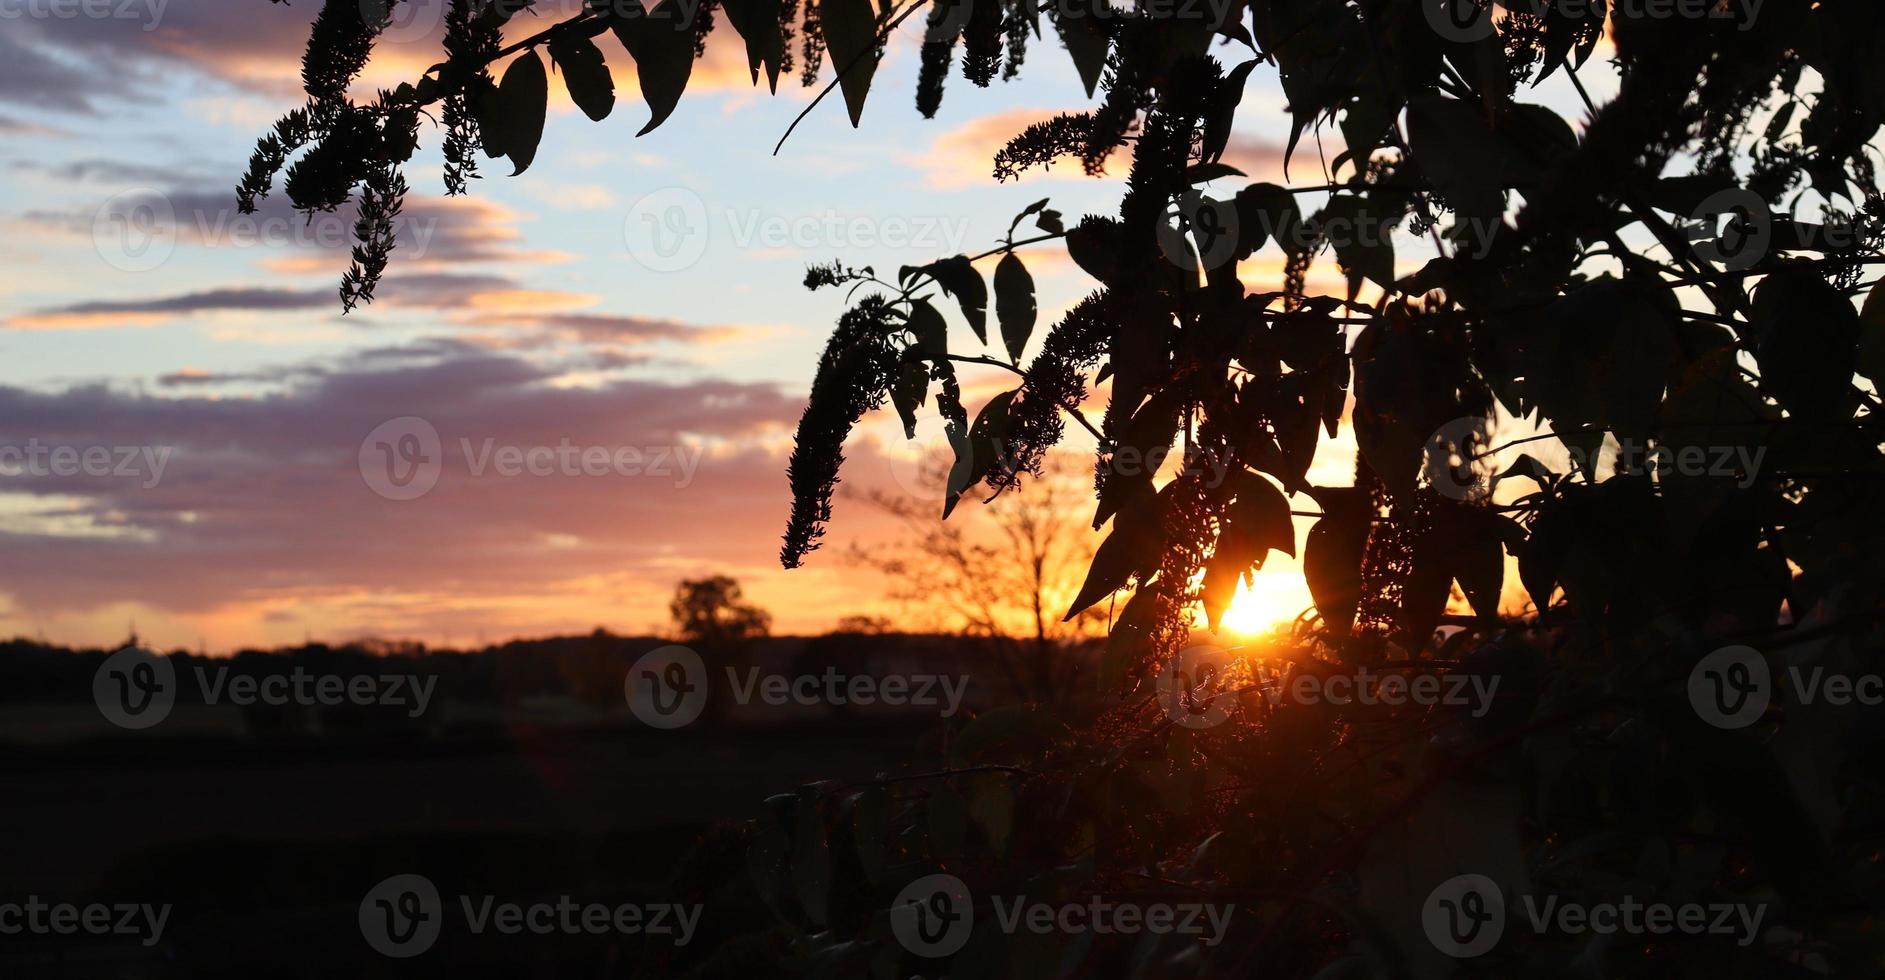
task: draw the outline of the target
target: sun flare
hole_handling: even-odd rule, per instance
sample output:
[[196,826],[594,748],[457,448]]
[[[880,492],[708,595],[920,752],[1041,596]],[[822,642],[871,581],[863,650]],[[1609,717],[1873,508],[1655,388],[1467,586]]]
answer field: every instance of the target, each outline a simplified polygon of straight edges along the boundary
[[1300,577],[1259,572],[1254,578],[1254,584],[1241,583],[1222,619],[1222,630],[1247,635],[1265,633],[1296,618],[1301,611],[1310,605],[1310,598]]

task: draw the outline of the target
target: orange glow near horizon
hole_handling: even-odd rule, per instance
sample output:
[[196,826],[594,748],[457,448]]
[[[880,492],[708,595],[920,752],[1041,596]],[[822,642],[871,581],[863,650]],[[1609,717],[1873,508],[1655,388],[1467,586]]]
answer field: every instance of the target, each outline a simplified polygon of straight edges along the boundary
[[1222,619],[1221,626],[1224,631],[1242,635],[1262,634],[1294,620],[1309,603],[1306,587],[1299,578],[1284,574],[1264,574],[1260,572],[1255,577],[1254,585],[1246,582],[1241,583]]

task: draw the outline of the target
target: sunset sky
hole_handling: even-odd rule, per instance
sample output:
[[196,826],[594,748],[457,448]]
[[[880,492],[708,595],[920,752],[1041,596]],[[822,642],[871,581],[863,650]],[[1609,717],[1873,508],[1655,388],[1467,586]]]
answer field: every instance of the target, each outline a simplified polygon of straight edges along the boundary
[[[520,178],[490,161],[467,199],[442,196],[436,127],[424,125],[399,247],[376,305],[342,317],[335,289],[349,245],[344,214],[303,223],[278,188],[255,217],[236,213],[233,190],[258,135],[299,100],[299,58],[319,0],[107,4],[120,18],[9,17],[0,27],[0,449],[107,449],[112,466],[67,476],[0,465],[0,632],[97,645],[121,639],[131,621],[154,644],[212,649],[374,635],[459,644],[605,627],[623,633],[658,628],[676,580],[709,572],[735,575],[784,632],[821,631],[849,613],[895,614],[877,577],[838,560],[844,543],[884,532],[884,522],[840,499],[829,547],[798,572],[781,572],[776,554],[788,504],[784,462],[816,361],[844,297],[801,288],[804,266],[833,259],[883,270],[991,247],[1016,211],[1044,196],[1069,217],[1114,211],[1121,184],[1058,171],[999,186],[988,175],[993,151],[1030,121],[1087,104],[1072,66],[1052,36],[1035,44],[1020,80],[980,90],[954,75],[935,121],[914,111],[915,22],[892,45],[856,131],[835,97],[816,109],[775,158],[772,147],[815,90],[752,87],[736,34],[721,23],[675,115],[648,136],[629,58],[604,36],[619,99],[610,119],[588,122],[552,79],[550,120],[536,164]],[[362,473],[369,433],[411,435],[411,416],[437,431],[445,461],[435,487],[413,499],[388,499]],[[1253,178],[1281,181],[1287,110],[1272,68],[1257,68],[1228,160]],[[938,497],[915,479],[887,408],[853,439],[846,484]],[[408,3],[366,77],[388,87],[437,62],[441,0]],[[495,451],[562,446],[639,454],[640,475],[501,475]],[[1054,246],[1024,252],[1039,287],[1043,328],[1095,285]],[[1292,562],[1265,570],[1254,620],[1288,618],[1308,603]],[[1242,266],[1247,281],[1276,289],[1281,264],[1272,246]],[[1562,73],[1527,97],[1580,116]],[[1295,182],[1322,181],[1318,146],[1305,140],[1290,168]],[[1008,384],[999,372],[967,375],[971,410]],[[550,3],[512,23],[512,36],[538,31],[572,3]],[[1599,99],[1615,89],[1602,49],[1583,75]],[[653,247],[655,228],[688,230],[679,254]],[[1432,255],[1423,242],[1403,239],[1398,261],[1412,269]],[[1314,477],[1345,483],[1348,463],[1331,455]],[[970,351],[975,338],[956,321],[951,343]],[[1070,426],[1069,446],[1085,453],[1091,439]],[[1328,256],[1315,269],[1326,283],[1338,275]]]

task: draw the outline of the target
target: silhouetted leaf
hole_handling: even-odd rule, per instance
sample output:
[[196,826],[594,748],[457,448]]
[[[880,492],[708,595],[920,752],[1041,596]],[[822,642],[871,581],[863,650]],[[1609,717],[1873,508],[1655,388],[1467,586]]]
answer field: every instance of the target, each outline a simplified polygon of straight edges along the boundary
[[1475,612],[1482,617],[1496,618],[1504,580],[1505,560],[1504,544],[1510,537],[1508,530],[1500,524],[1511,525],[1506,519],[1491,512],[1469,507],[1460,507],[1454,520],[1446,521],[1434,544],[1449,556],[1453,575]]
[[1157,588],[1143,583],[1121,609],[1107,638],[1106,649],[1101,661],[1100,680],[1102,690],[1120,690],[1136,667],[1146,662],[1154,654],[1151,632],[1158,610]]
[[1850,380],[1855,370],[1861,321],[1848,300],[1813,270],[1788,270],[1766,277],[1755,290],[1750,323],[1757,337],[1756,358],[1761,369],[1763,387],[1792,414],[1805,419],[1824,421],[1849,417],[1857,399]]
[[505,108],[497,84],[484,76],[478,75],[471,78],[466,84],[467,105],[478,124],[480,142],[484,153],[491,158],[506,156],[505,127],[506,123]]
[[916,413],[926,399],[930,372],[929,363],[916,356],[915,347],[905,352],[889,392],[891,400],[902,421],[907,438],[915,438],[917,418]]
[[1412,157],[1454,208],[1459,219],[1454,227],[1471,226],[1486,234],[1504,211],[1500,190],[1505,150],[1487,125],[1480,104],[1430,95],[1409,101],[1408,136]]
[[[1216,99],[1206,116],[1201,151],[1202,166],[1225,166],[1218,163],[1224,152],[1230,138],[1237,108],[1241,101],[1249,74],[1259,63],[1253,59],[1240,63],[1227,74],[1218,89]],[[1229,167],[1220,172],[1209,172],[1209,176],[1200,176],[1198,167],[1193,167],[1188,176],[1189,183],[1196,184],[1215,177],[1231,174],[1242,175],[1242,171]]]
[[944,358],[947,354],[946,322],[942,316],[927,299],[918,297],[912,300],[912,308],[907,327],[915,338],[915,348],[932,359]]
[[1245,471],[1236,475],[1237,494],[1224,515],[1212,557],[1206,563],[1201,595],[1211,627],[1216,629],[1223,612],[1233,598],[1239,580],[1249,575],[1252,569],[1260,569],[1267,554],[1271,549],[1295,556],[1294,526],[1288,502],[1276,488],[1261,476]]
[[1049,16],[1054,23],[1071,57],[1088,96],[1093,96],[1104,70],[1109,44],[1098,18],[1080,15],[1070,15],[1055,6],[1049,8]]
[[952,439],[956,452],[956,458],[949,475],[943,517],[948,517],[963,493],[1004,464],[1003,450],[1010,406],[1019,389],[1001,392],[984,405],[964,438],[959,443]]
[[783,35],[779,21],[780,13],[780,0],[722,0],[722,6],[734,28],[745,41],[751,75],[756,85],[762,65],[766,71],[770,90],[776,93],[778,79],[785,55]]
[[1362,562],[1371,525],[1365,492],[1350,488],[1313,488],[1311,492],[1322,508],[1324,516],[1312,526],[1305,541],[1303,560],[1304,575],[1312,598],[1325,625],[1335,636],[1346,636],[1352,629],[1360,599]]
[[852,125],[857,127],[878,61],[877,12],[871,0],[816,0],[822,26]]
[[1033,280],[1019,256],[1009,251],[998,263],[994,277],[996,308],[1004,342],[1011,360],[1018,363],[1036,324],[1037,312]]
[[1885,388],[1885,287],[1885,279],[1880,279],[1869,291],[1861,313],[1862,331],[1858,347],[1857,370],[1881,388]]
[[1007,843],[1013,826],[1015,802],[1014,794],[1006,778],[999,774],[982,774],[970,785],[969,815],[981,830],[992,851],[998,855],[1006,853]]
[[954,856],[961,851],[968,826],[969,816],[968,807],[960,794],[946,781],[933,782],[925,807],[926,824],[932,854],[941,857]]
[[822,811],[815,801],[806,799],[798,815],[795,840],[791,862],[792,880],[801,907],[814,923],[826,923],[831,876],[830,850]]
[[1163,542],[1156,517],[1142,510],[1120,513],[1115,521],[1113,530],[1097,549],[1083,585],[1063,618],[1067,621],[1108,595],[1125,586],[1134,575],[1146,576],[1157,567]]
[[1307,243],[1301,228],[1301,216],[1294,195],[1287,189],[1271,183],[1256,183],[1247,186],[1237,194],[1235,204],[1238,216],[1239,234],[1238,257],[1246,257],[1262,247],[1266,240],[1274,240],[1286,255],[1296,255],[1305,250]]
[[532,48],[517,56],[508,67],[499,86],[499,101],[503,118],[504,145],[506,154],[516,167],[513,176],[523,173],[533,161],[543,131],[547,106],[547,76],[541,59]]
[[980,341],[986,345],[986,310],[988,298],[987,286],[979,271],[975,269],[966,256],[958,255],[932,263],[923,270],[933,277],[945,292],[956,298],[968,323]]
[[572,101],[592,120],[601,121],[610,114],[615,100],[615,90],[613,80],[601,51],[590,38],[558,33],[547,46],[555,65],[562,75]]
[[1390,289],[1394,282],[1394,251],[1391,238],[1392,224],[1385,212],[1357,195],[1334,195],[1314,219],[1318,227],[1339,229],[1331,237],[1337,258],[1348,279],[1350,300],[1356,295],[1364,278]]
[[1501,481],[1515,477],[1531,478],[1542,489],[1549,489],[1561,476],[1529,454],[1521,454],[1515,462],[1503,472],[1495,476],[1493,481],[1495,485]]
[[645,135],[666,120],[677,105],[688,83],[694,59],[695,36],[692,25],[683,13],[684,3],[664,2],[650,14],[639,0],[622,0],[631,7],[610,22],[610,27],[635,61],[640,90],[651,111],[651,118],[636,135]]
[[887,863],[890,832],[890,802],[887,792],[881,786],[873,786],[854,795],[852,809],[853,839],[859,862],[867,878],[873,882],[880,880]]
[[1111,219],[1095,216],[1088,216],[1067,233],[1066,245],[1069,256],[1086,273],[1102,283],[1110,283],[1117,271],[1118,242],[1119,234],[1118,223]]
[[1184,181],[1187,185],[1195,185],[1208,182],[1212,180],[1236,176],[1245,176],[1244,172],[1233,166],[1219,162],[1207,162],[1193,165],[1186,170]]

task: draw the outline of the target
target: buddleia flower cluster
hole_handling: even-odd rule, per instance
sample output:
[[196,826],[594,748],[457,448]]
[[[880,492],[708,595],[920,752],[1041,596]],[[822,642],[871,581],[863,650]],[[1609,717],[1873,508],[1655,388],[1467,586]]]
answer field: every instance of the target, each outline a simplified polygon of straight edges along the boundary
[[781,554],[783,567],[798,567],[806,555],[817,548],[831,514],[832,495],[838,482],[845,439],[865,414],[881,406],[886,400],[900,353],[889,340],[890,308],[880,296],[869,296],[842,317],[822,356],[813,381],[811,398],[799,424],[795,447],[788,465],[788,478],[794,501]]

